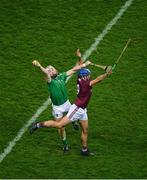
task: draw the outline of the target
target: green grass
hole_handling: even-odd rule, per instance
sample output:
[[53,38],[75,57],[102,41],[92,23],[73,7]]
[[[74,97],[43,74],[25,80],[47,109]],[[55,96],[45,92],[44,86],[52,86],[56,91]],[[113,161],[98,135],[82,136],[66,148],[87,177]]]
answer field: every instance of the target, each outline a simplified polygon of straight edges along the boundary
[[[147,57],[146,51],[147,47],[147,33],[146,29],[147,23],[147,10],[146,1],[142,0],[138,1],[134,1],[132,5],[107,35],[98,47],[98,52],[94,51],[90,57],[94,63],[109,64],[113,63],[117,58],[128,38],[132,38],[132,41],[121,60],[114,74],[99,85],[95,86],[93,90],[93,96],[88,107],[89,121],[89,138],[88,143],[90,149],[96,151],[96,156],[87,158],[81,157],[79,153],[80,147],[80,132],[75,132],[69,124],[67,130],[68,137],[70,144],[70,150],[69,154],[64,155],[61,150],[61,144],[56,129],[42,129],[31,136],[27,131],[10,153],[3,161],[0,165],[0,178],[86,178],[147,178],[147,117],[146,108],[147,106],[146,95],[147,75],[146,77]],[[43,65],[53,64],[60,72],[65,71],[72,67],[76,63],[75,50],[79,47],[83,53],[94,41],[94,40],[101,32],[105,26],[115,15],[125,0],[113,0],[108,1],[100,0],[76,0],[72,1],[58,0],[54,1],[48,0],[30,0],[26,1],[12,0],[1,0],[0,5],[1,35],[0,82],[1,87],[0,102],[0,153],[6,147],[8,142],[14,138],[21,127],[25,124],[48,97],[48,90],[40,72],[31,65],[32,59],[39,59]],[[73,102],[76,96],[76,79],[74,76],[67,85],[69,95],[69,99]],[[43,112],[39,118],[41,121],[52,118],[51,113],[51,106]],[[93,78],[103,72],[93,67],[91,67]]]

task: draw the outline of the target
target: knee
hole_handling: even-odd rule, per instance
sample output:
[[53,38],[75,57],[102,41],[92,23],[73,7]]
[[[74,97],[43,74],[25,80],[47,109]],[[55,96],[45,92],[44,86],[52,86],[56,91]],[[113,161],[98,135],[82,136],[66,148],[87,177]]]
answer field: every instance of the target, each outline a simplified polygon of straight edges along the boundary
[[63,129],[63,127],[61,123],[59,121],[57,125],[57,126],[59,129]]
[[88,128],[85,128],[82,130],[84,134],[88,134]]

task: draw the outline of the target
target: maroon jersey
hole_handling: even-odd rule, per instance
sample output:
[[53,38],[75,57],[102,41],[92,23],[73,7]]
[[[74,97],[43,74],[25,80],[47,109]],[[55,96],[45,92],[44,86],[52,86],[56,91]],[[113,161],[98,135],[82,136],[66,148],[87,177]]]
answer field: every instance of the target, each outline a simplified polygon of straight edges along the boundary
[[82,79],[78,78],[77,83],[78,93],[75,103],[77,106],[83,108],[83,109],[87,107],[88,104],[92,93],[92,87],[90,85],[90,80],[88,79]]

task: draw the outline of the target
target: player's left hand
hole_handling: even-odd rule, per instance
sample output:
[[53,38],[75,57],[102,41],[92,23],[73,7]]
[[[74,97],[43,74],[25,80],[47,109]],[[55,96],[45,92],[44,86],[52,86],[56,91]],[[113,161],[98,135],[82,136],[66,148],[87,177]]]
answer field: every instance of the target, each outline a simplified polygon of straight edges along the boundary
[[106,73],[109,75],[113,74],[112,73],[112,67],[113,66],[109,65],[106,70]]
[[109,66],[107,66],[106,70],[107,74],[111,69],[112,71],[112,66],[110,64]]
[[84,63],[86,67],[87,66],[91,64],[91,61],[87,60],[89,61],[87,61]]
[[81,49],[77,49],[76,54],[80,59],[82,56],[80,50]]

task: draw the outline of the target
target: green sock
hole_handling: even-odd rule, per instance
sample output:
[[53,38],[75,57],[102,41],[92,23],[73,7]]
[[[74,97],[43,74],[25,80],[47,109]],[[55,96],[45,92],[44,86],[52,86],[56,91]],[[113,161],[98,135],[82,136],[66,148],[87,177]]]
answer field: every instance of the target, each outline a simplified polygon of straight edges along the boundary
[[65,139],[62,140],[64,146],[68,144],[67,140]]

